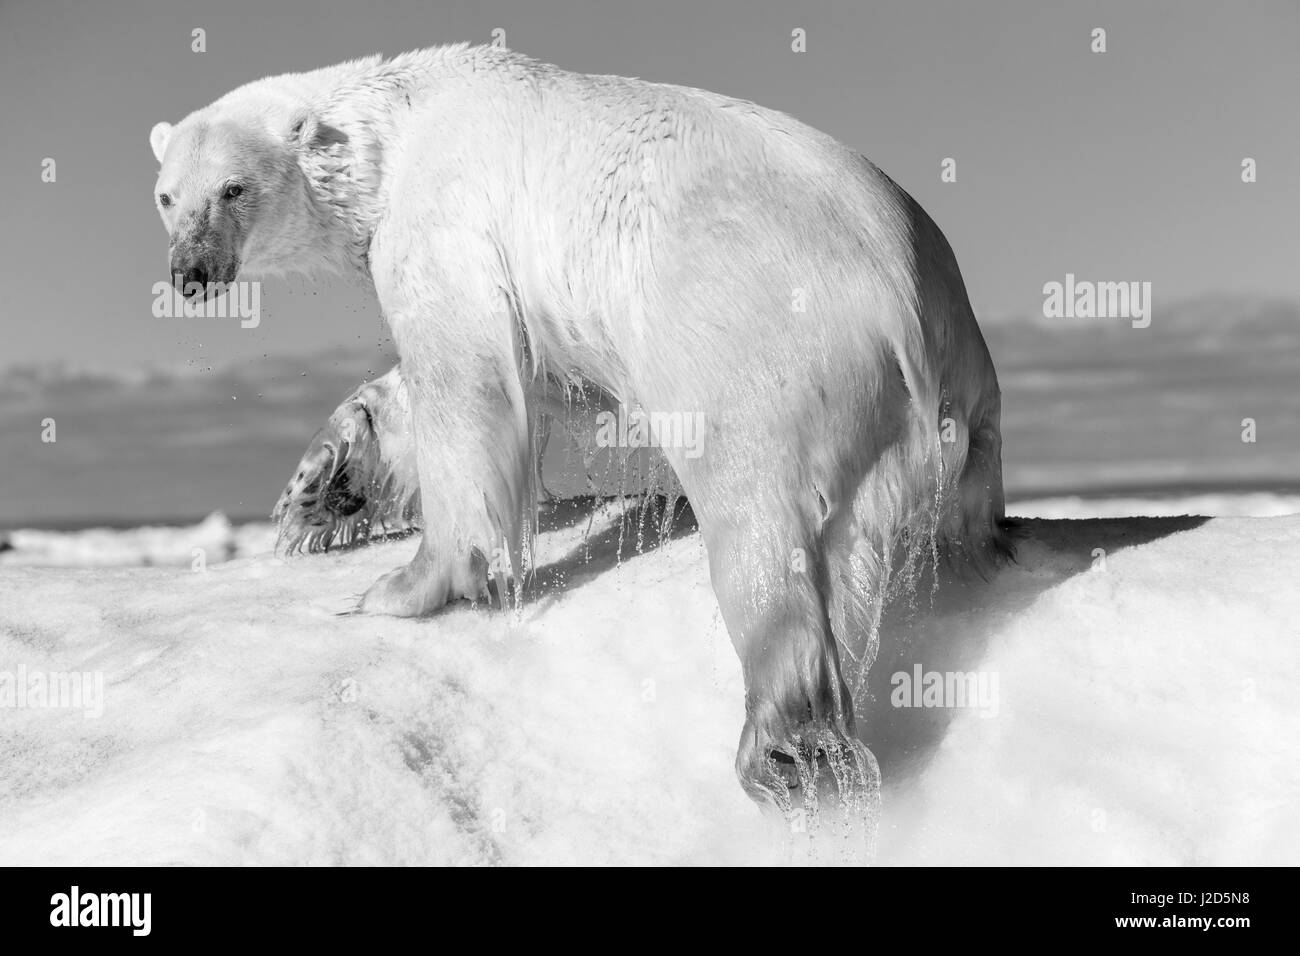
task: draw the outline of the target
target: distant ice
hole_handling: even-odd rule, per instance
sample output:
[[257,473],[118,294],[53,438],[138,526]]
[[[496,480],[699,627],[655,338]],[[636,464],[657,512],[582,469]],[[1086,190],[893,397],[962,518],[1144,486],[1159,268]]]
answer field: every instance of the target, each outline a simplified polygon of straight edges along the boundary
[[1199,515],[1222,517],[1274,517],[1300,513],[1300,495],[1261,493],[1227,493],[1149,497],[1110,497],[1102,498],[1070,496],[1016,500],[1007,503],[1007,513],[1014,516],[1049,518],[1079,518]]
[[196,525],[182,527],[148,526],[127,529],[91,528],[73,531],[57,531],[38,529],[21,529],[0,533],[0,564],[72,567],[168,566],[176,567],[219,562],[271,549],[274,543],[274,531],[269,523],[251,523],[235,526],[221,513],[215,512]]

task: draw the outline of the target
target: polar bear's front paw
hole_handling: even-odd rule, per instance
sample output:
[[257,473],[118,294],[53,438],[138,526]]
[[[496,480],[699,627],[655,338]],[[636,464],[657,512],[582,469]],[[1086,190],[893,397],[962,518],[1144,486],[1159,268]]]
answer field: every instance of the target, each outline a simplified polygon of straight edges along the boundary
[[422,580],[415,562],[394,570],[380,577],[368,590],[362,598],[359,610],[365,613],[412,617],[430,613],[446,603],[445,589],[443,594],[434,593],[439,589],[431,589],[427,577]]
[[451,601],[462,599],[477,601],[486,594],[486,563],[472,558],[454,573],[447,567],[436,568],[420,552],[409,564],[388,573],[379,578],[363,596],[359,609],[362,613],[385,614],[394,616],[411,617],[432,613]]

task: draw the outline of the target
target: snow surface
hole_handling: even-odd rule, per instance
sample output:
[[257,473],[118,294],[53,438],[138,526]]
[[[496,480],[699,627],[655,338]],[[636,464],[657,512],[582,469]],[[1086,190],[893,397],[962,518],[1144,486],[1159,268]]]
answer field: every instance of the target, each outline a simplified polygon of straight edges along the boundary
[[[0,864],[442,864],[840,862],[845,856],[834,826],[809,839],[763,817],[742,793],[731,766],[744,711],[739,666],[716,612],[699,535],[687,533],[638,555],[635,532],[607,505],[588,525],[589,510],[565,509],[539,543],[539,588],[517,611],[458,606],[420,622],[344,614],[375,577],[411,556],[414,538],[285,561],[263,551],[191,572],[187,548],[177,569],[0,566],[0,691],[6,673],[88,672],[104,675],[102,717],[75,707],[0,708]],[[1300,789],[1300,516],[1263,519],[1024,520],[1016,563],[990,583],[944,591],[934,607],[888,628],[861,718],[885,779],[878,863],[1244,864],[1300,862],[1295,806]],[[997,676],[995,708],[894,708],[891,674],[923,669]],[[264,525],[243,531],[246,551],[270,537]]]

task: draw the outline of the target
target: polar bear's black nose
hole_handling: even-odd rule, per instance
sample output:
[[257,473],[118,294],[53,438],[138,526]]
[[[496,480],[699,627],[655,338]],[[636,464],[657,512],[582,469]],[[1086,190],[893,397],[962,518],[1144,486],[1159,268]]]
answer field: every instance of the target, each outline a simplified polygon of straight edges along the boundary
[[174,281],[178,282],[178,287],[182,294],[187,295],[192,292],[195,282],[206,294],[206,289],[209,279],[209,273],[203,265],[194,265],[182,271],[174,270]]

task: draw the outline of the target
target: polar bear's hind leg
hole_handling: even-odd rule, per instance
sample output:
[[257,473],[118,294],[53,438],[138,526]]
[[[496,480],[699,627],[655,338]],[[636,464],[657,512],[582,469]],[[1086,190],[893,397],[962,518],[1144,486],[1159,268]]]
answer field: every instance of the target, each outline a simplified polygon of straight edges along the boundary
[[413,453],[409,404],[399,366],[356,389],[338,406],[312,440],[276,504],[272,518],[278,525],[277,548],[285,553],[325,551],[333,544],[349,545],[381,533],[407,531],[420,523],[420,500]]

